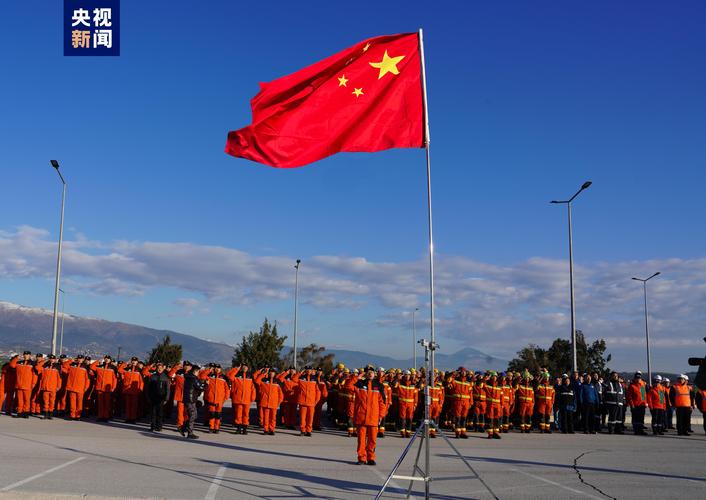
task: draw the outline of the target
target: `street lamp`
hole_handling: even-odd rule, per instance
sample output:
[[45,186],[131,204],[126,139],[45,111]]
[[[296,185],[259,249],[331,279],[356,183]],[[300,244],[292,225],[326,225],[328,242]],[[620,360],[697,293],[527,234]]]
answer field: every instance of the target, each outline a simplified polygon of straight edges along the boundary
[[295,372],[297,369],[297,324],[298,302],[298,273],[301,261],[301,260],[297,258],[295,268],[295,289],[294,312],[294,322],[293,345],[293,365]]
[[62,198],[60,220],[60,230],[58,247],[57,264],[55,284],[55,294],[54,301],[53,320],[51,353],[55,356],[56,352],[57,328],[59,295],[61,265],[61,257],[63,238],[64,214],[64,210],[66,191],[67,185],[59,169],[59,164],[57,160],[50,160],[51,164],[58,174],[63,186],[62,191]]
[[572,356],[572,371],[577,371],[576,331],[575,322],[575,310],[574,287],[573,264],[572,222],[571,207],[571,202],[584,190],[591,186],[592,182],[590,181],[585,181],[581,187],[569,200],[561,201],[554,200],[549,203],[556,204],[566,204],[568,209],[569,244],[569,259],[570,281],[570,296],[571,318],[571,334]]
[[661,274],[660,272],[657,272],[645,279],[643,279],[634,277],[631,279],[642,282],[643,286],[644,298],[645,329],[646,337],[647,362],[648,374],[648,385],[652,385],[651,361],[649,340],[648,319],[647,296],[646,285],[649,280]]
[[65,308],[65,294],[64,290],[60,288],[59,291],[61,292],[62,296],[62,306],[61,319],[60,338],[60,342],[59,355],[63,354],[63,336],[64,330]]
[[417,367],[416,346],[416,311],[420,310],[416,307],[413,311],[413,338],[412,342],[413,358],[414,368],[416,372]]

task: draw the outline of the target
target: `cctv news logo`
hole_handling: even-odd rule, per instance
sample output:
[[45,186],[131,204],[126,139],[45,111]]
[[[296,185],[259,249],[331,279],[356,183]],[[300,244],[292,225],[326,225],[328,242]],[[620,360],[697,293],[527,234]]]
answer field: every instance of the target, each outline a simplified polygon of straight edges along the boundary
[[120,5],[119,0],[64,0],[64,36],[63,43],[65,56],[120,56]]

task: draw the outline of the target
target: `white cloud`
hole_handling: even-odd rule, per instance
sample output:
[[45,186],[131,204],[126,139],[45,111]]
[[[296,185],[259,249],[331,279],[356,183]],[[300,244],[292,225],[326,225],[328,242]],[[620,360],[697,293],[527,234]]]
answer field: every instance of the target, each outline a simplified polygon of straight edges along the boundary
[[[139,296],[156,287],[166,287],[203,297],[207,301],[254,305],[292,299],[294,284],[291,256],[257,256],[232,248],[181,243],[124,241],[96,242],[78,232],[76,238],[65,241],[63,268],[66,277],[76,281],[75,287],[95,294]],[[439,335],[498,353],[511,354],[527,342],[541,343],[569,333],[567,262],[537,257],[505,266],[481,262],[462,256],[438,255],[436,263],[436,298]],[[664,348],[682,348],[699,344],[706,318],[706,258],[594,263],[576,266],[577,328],[582,329],[589,338],[606,337],[617,350],[641,344],[643,326],[641,285],[630,278],[636,274],[648,276],[658,269],[663,274],[649,283],[651,322],[656,333],[655,345]],[[428,271],[426,258],[408,262],[372,262],[362,257],[314,256],[305,260],[300,271],[300,301],[316,308],[357,310],[368,307],[383,308],[376,321],[380,327],[406,329],[411,326],[411,316],[403,313],[419,306],[418,327],[428,323]],[[13,231],[0,231],[0,278],[53,277],[57,247],[46,230],[22,226]],[[208,313],[208,308],[198,299],[191,297],[174,300],[181,314]]]

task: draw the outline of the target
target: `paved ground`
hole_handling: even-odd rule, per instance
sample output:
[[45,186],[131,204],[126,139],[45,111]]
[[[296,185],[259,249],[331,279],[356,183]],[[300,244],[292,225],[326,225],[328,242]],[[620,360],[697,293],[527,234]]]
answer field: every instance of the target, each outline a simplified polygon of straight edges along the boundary
[[[20,420],[1,415],[0,420],[0,498],[65,498],[62,496],[207,499],[226,498],[330,498],[334,499],[374,497],[407,441],[390,435],[379,442],[377,467],[355,465],[355,441],[333,431],[314,434],[310,439],[289,430],[272,437],[253,432],[246,436],[232,434],[230,427],[218,435],[203,434],[199,441],[186,441],[170,428],[161,434],[151,434],[142,426],[62,421]],[[434,498],[450,499],[493,498],[484,483],[501,499],[594,498],[706,498],[706,438],[701,427],[694,427],[697,433],[689,437],[666,436],[662,437],[515,434],[504,435],[502,440],[487,440],[477,434],[466,440],[453,440],[479,476],[470,473],[441,438],[431,441],[434,479],[431,487]],[[396,481],[388,498],[399,498],[407,483]],[[412,456],[400,472],[410,474]]]

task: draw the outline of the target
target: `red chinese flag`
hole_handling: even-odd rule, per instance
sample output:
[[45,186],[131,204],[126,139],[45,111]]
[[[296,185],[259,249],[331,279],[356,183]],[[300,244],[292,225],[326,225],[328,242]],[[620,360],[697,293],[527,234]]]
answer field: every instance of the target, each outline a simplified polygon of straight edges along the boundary
[[251,100],[252,124],[240,130],[229,132],[225,151],[229,154],[279,168],[289,168],[303,166],[339,152],[373,152],[391,148],[418,148],[424,146],[423,129],[423,107],[418,34],[414,33],[383,36],[369,39],[301,70],[268,83],[260,83],[261,91]]

